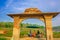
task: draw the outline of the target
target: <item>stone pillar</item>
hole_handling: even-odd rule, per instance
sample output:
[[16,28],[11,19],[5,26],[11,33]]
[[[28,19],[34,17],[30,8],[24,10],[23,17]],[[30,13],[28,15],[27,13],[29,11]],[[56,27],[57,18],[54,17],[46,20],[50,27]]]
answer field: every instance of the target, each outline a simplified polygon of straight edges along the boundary
[[46,32],[46,40],[53,40],[53,36],[52,27],[52,15],[47,16],[46,14],[45,17],[44,15],[45,20]]
[[44,21],[44,17],[40,17],[39,20],[41,20],[44,24],[45,22]]
[[20,29],[19,24],[20,24],[19,20],[19,16],[14,16],[14,22],[13,33],[13,37],[12,35],[13,40],[21,40],[19,39],[20,35]]

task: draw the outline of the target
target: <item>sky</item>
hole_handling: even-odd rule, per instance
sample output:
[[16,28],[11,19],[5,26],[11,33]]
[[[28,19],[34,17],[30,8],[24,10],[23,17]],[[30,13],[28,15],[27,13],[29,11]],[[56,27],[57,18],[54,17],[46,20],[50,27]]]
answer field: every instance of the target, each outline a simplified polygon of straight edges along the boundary
[[[9,14],[15,14],[24,12],[25,9],[30,8],[37,8],[43,12],[60,12],[60,0],[0,0],[0,22],[13,22],[13,19],[10,17],[6,15]],[[22,22],[23,23],[28,23],[35,24],[44,25],[44,24],[41,20],[35,19],[27,19]],[[60,26],[60,14],[58,15],[54,18],[52,20],[52,25],[55,26]]]

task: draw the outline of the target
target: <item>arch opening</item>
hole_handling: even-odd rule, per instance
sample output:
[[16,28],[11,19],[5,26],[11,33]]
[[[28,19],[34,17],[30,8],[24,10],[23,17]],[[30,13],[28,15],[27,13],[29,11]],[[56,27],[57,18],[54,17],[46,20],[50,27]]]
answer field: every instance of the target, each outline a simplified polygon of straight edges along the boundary
[[[43,21],[36,18],[29,18],[27,19],[22,20],[22,22],[20,24],[21,29],[20,30],[20,37],[22,37],[23,38],[27,36],[30,37],[29,34],[30,36],[30,31],[32,35],[33,34],[35,30],[35,32],[37,35],[38,30],[40,34],[41,33],[44,35],[42,35],[44,39],[46,36],[45,29],[45,25]],[[36,35],[36,36],[34,38],[38,36]]]

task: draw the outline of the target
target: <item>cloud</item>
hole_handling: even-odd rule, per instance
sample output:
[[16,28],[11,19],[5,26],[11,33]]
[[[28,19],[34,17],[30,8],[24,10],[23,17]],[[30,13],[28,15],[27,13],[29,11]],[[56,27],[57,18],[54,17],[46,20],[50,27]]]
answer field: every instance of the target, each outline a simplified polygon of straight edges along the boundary
[[25,8],[16,8],[16,7],[13,9],[19,10],[23,10]]
[[60,12],[60,9],[58,9],[57,12]]
[[13,0],[7,0],[7,2],[6,2],[4,7],[3,7],[1,11],[0,9],[0,13],[6,13],[6,9],[8,9],[8,7],[12,4]]
[[58,26],[56,25],[60,26],[60,14],[58,15],[54,18],[53,18],[52,22],[53,26]]
[[[60,12],[60,2],[58,2],[58,0],[55,0],[53,1],[53,0],[7,0],[6,6],[4,7],[5,9],[3,9],[3,11],[1,13],[7,14],[6,13],[18,13],[18,12],[23,12],[26,8],[35,7],[43,11],[43,12],[53,12],[54,11]],[[53,25],[59,25],[60,24],[60,18],[59,19],[60,15],[59,15],[53,19]],[[8,21],[7,19],[4,19],[5,21]],[[40,22],[37,21],[39,25],[39,23],[41,24]],[[3,18],[0,18],[3,19]],[[6,18],[7,18],[7,17]],[[9,21],[10,21],[10,20]]]
[[4,8],[8,8],[11,4],[13,1],[14,0],[7,0],[6,7]]
[[53,7],[56,6],[57,3],[53,1],[51,3],[50,1],[50,5]]

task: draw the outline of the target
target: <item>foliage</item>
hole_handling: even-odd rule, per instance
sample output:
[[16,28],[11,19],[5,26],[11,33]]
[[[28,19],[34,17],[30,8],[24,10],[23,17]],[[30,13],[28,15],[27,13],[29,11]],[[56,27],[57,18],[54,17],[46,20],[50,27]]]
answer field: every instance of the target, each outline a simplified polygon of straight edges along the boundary
[[0,28],[12,28],[13,26],[13,22],[0,22]]
[[8,40],[5,38],[0,38],[0,40]]
[[1,28],[4,30],[6,30],[6,34],[0,34],[1,38],[2,36],[5,37],[12,37],[12,33],[13,33],[11,28],[6,29],[8,28],[3,29],[5,28]]
[[26,31],[21,31],[20,33],[20,37],[23,37],[27,35],[29,33]]
[[34,26],[27,26],[27,28],[38,28],[40,27]]
[[60,32],[53,32],[53,37],[56,38],[60,38]]
[[[24,23],[20,24],[20,27],[23,27],[21,28],[20,37],[23,37],[29,33],[29,30],[33,30],[31,31],[35,30],[40,29],[38,30],[43,31],[45,35],[45,33],[44,28],[46,27],[35,24],[27,24],[29,23],[25,24]],[[13,22],[0,22],[0,30],[7,30],[7,33],[3,35],[4,34],[0,34],[0,38],[1,36],[12,37],[12,33],[13,29],[12,31],[13,26]],[[55,26],[57,27],[53,27],[53,30],[57,30],[53,32],[54,39],[55,38],[60,38],[60,32],[57,32],[60,30],[60,26]],[[41,30],[41,29],[42,29],[43,30]]]

